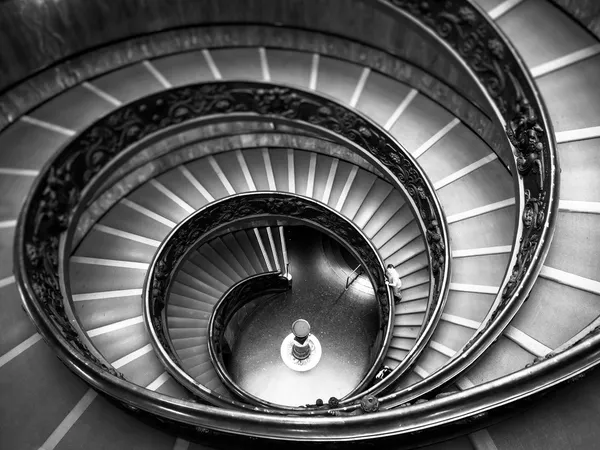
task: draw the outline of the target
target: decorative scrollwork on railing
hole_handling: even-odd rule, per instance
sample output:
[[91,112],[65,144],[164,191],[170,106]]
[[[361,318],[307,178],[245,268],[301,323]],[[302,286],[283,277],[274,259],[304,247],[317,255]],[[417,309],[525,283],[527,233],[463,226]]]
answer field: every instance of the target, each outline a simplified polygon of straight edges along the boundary
[[[87,360],[113,375],[123,379],[123,375],[112,367],[102,363],[82,341],[79,335],[72,325],[66,313],[59,281],[59,267],[58,258],[59,236],[49,234],[46,239],[41,239],[36,236],[26,244],[26,257],[30,265],[30,273],[29,286],[38,299],[44,300],[43,309],[46,315],[58,329],[61,336]],[[39,233],[46,224],[40,220],[36,222],[36,229]],[[43,233],[52,233],[46,227]],[[58,219],[62,224],[62,217]]]
[[[238,194],[212,203],[193,213],[181,222],[164,241],[150,266],[144,290],[144,319],[149,329],[153,344],[161,360],[176,378],[193,389],[195,385],[190,385],[189,381],[181,372],[181,367],[176,368],[178,358],[168,339],[166,312],[170,286],[175,278],[180,265],[188,253],[196,248],[218,229],[249,219],[254,219],[266,216],[293,219],[311,226],[315,226],[335,235],[363,266],[374,287],[377,302],[380,309],[380,328],[386,336],[381,347],[376,353],[372,366],[377,367],[384,358],[392,328],[391,321],[393,314],[393,296],[385,284],[385,274],[384,263],[371,243],[357,226],[329,207],[311,199],[294,194],[268,191]],[[251,286],[241,285],[241,294],[251,294],[248,290]],[[217,327],[226,327],[226,317],[220,322],[217,316]],[[218,342],[212,343],[218,348]],[[366,376],[376,375],[370,372]]]
[[[537,207],[547,219],[550,215],[551,203],[550,192],[554,192],[556,188],[550,168],[556,165],[555,151],[549,126],[546,122],[540,101],[531,102],[537,99],[534,89],[520,62],[487,19],[466,1],[427,2],[416,0],[387,0],[392,4],[408,12],[433,30],[437,35],[454,48],[482,83],[507,123],[506,134],[515,150],[515,167],[522,178],[525,190],[529,193],[525,203],[535,198]],[[532,258],[526,256],[535,252],[537,247],[536,240],[543,241],[542,236],[525,232],[517,241],[520,246],[518,268],[511,273],[509,284],[502,294],[509,297],[515,290],[512,286],[520,285],[529,267]]]
[[371,413],[378,411],[379,407],[379,401],[376,396],[370,395],[366,395],[360,400],[360,404],[361,408],[364,412]]
[[490,95],[494,98],[501,113],[505,113],[509,107],[509,103],[505,99],[505,91],[507,87],[507,73],[506,66],[509,62],[510,55],[503,43],[488,25],[487,21],[466,1],[433,1],[411,0],[387,0],[392,4],[404,10],[432,29],[442,39],[451,45],[468,64],[482,82]]

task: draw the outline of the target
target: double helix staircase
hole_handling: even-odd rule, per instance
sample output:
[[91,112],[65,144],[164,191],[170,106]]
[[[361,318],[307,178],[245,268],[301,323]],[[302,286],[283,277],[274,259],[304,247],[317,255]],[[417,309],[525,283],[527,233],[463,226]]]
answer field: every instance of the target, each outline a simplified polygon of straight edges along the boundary
[[[540,0],[460,2],[462,10],[449,4],[445,23],[433,24],[420,2],[357,2],[272,7],[205,2],[206,17],[191,16],[193,8],[182,1],[174,11],[145,9],[138,18],[124,14],[132,24],[154,17],[158,24],[111,36],[100,34],[62,52],[58,44],[84,29],[58,30],[56,21],[34,30],[24,24],[33,13],[55,18],[63,6],[85,22],[83,5],[23,7],[21,17],[12,1],[0,6],[0,59],[16,66],[3,68],[0,127],[0,242],[0,299],[0,448],[28,449],[111,448],[244,448],[250,435],[268,446],[296,440],[300,434],[313,441],[389,439],[378,445],[431,445],[431,449],[595,448],[598,374],[591,372],[586,378],[533,403],[542,389],[576,377],[600,361],[593,338],[600,316],[598,158],[596,152],[600,130],[596,78],[600,65],[598,34],[584,7],[574,11],[569,2]],[[402,279],[403,301],[396,306],[381,367],[392,373],[353,394],[320,408],[310,405],[296,423],[289,411],[261,411],[257,422],[232,422],[253,409],[227,388],[212,362],[207,347],[209,319],[215,305],[233,285],[249,277],[268,272],[285,272],[289,266],[285,237],[288,225],[260,225],[227,233],[202,243],[181,267],[172,283],[166,315],[171,342],[183,368],[198,383],[232,403],[209,405],[178,383],[157,357],[144,321],[142,297],[147,274],[162,243],[185,218],[220,200],[258,192],[286,192],[317,201],[354,224],[375,249],[384,265],[394,264]],[[425,173],[446,219],[449,248],[448,291],[430,336],[425,334],[435,296],[432,279],[431,235],[426,233],[413,198],[372,155],[355,151],[353,140],[270,115],[217,117],[140,140],[136,149],[90,193],[68,240],[63,235],[60,291],[70,301],[69,320],[78,324],[95,357],[119,373],[123,404],[139,414],[142,395],[168,402],[153,410],[164,421],[148,425],[115,407],[108,389],[82,369],[68,371],[55,356],[56,346],[36,328],[20,304],[29,295],[19,271],[26,256],[19,246],[19,216],[35,182],[47,175],[52,160],[91,126],[131,105],[190,84],[254,82],[305,91],[361,114],[398,142]],[[527,202],[521,198],[524,183],[511,159],[517,142],[511,147],[502,127],[508,123],[493,96],[494,83],[472,82],[468,46],[452,50],[440,42],[479,19],[479,12],[511,42],[496,52],[494,62],[484,61],[484,74],[505,70],[495,63],[514,53],[535,82],[539,96],[549,112],[544,130],[560,161],[560,191],[554,199],[559,207],[538,218],[553,237],[545,260],[521,261],[518,252]],[[514,264],[535,266],[529,293],[517,303],[512,314],[496,314]],[[28,62],[19,60],[15,37],[21,33],[43,43]],[[161,414],[175,405],[193,431],[167,427]],[[349,288],[373,298],[377,290],[366,277]],[[107,20],[125,5],[110,12],[100,5],[95,20]],[[360,402],[368,393],[378,400],[379,412]],[[160,22],[188,10],[190,20]],[[481,334],[496,319],[497,337]],[[395,24],[411,33],[393,40]],[[520,398],[528,410],[505,407]],[[436,417],[455,426],[436,430]],[[274,19],[296,10],[289,24]],[[385,423],[381,412],[404,415]],[[571,368],[577,349],[588,352]],[[202,420],[194,424],[191,411],[202,411]],[[125,126],[133,128],[139,117],[130,117]],[[434,41],[440,54],[428,54]]]

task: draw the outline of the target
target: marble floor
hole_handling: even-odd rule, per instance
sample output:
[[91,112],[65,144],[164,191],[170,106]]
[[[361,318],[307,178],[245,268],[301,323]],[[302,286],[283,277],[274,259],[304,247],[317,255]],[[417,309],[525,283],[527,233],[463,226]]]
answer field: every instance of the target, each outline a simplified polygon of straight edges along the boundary
[[[327,402],[330,397],[341,398],[350,392],[363,377],[370,367],[370,346],[374,340],[378,329],[378,308],[374,296],[354,289],[344,290],[346,280],[330,268],[332,264],[348,264],[343,260],[336,261],[326,260],[319,231],[305,227],[288,227],[286,231],[286,239],[294,287],[286,293],[255,300],[260,303],[255,310],[245,321],[232,353],[229,365],[229,372],[238,385],[251,394],[273,403],[290,406],[298,406],[313,403],[320,398]],[[322,346],[322,357],[316,367],[306,372],[295,372],[286,366],[280,357],[280,348],[284,339],[291,331],[292,322],[301,318],[307,320],[311,326],[311,331],[319,340]]]

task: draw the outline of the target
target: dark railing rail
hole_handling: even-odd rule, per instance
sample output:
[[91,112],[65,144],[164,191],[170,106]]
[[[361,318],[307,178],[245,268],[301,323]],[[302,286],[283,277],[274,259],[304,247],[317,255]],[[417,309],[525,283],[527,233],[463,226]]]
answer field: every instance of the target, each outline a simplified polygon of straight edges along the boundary
[[359,277],[362,271],[362,266],[358,265],[347,277],[345,285],[345,290],[349,290],[348,289],[353,282]]
[[[176,353],[171,347],[168,332],[166,312],[171,284],[175,278],[179,267],[185,260],[187,255],[222,229],[231,227],[238,223],[263,217],[281,220],[291,219],[319,229],[335,237],[361,264],[374,287],[376,300],[379,308],[380,331],[383,335],[383,339],[377,341],[380,345],[371,364],[371,368],[357,385],[356,390],[360,389],[374,377],[385,356],[390,341],[393,328],[394,302],[391,290],[386,286],[384,264],[373,245],[356,225],[328,206],[297,194],[259,191],[234,195],[211,203],[191,214],[174,228],[160,246],[150,266],[144,286],[143,301],[143,316],[154,347],[159,358],[175,378],[188,387],[195,387],[194,391],[205,401],[217,404],[227,403],[227,399],[197,383],[181,369]],[[302,411],[306,408],[286,408],[295,411]],[[286,407],[278,406],[282,411]]]
[[271,408],[277,406],[256,397],[241,388],[231,377],[226,369],[222,354],[222,348],[225,338],[225,331],[234,315],[241,308],[258,297],[265,295],[285,292],[290,288],[284,273],[278,272],[268,272],[249,277],[240,281],[230,288],[217,302],[210,317],[208,325],[208,345],[209,355],[217,373],[223,382],[230,390],[249,403],[256,404]]

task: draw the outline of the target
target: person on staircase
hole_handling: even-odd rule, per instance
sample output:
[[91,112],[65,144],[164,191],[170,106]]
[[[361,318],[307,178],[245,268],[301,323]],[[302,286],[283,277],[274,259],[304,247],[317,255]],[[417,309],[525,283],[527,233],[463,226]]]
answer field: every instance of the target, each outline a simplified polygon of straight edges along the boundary
[[402,296],[401,289],[402,283],[399,274],[395,268],[393,264],[388,264],[386,271],[386,278],[387,276],[386,284],[390,286],[392,290],[394,297],[395,303],[398,304],[402,300]]

